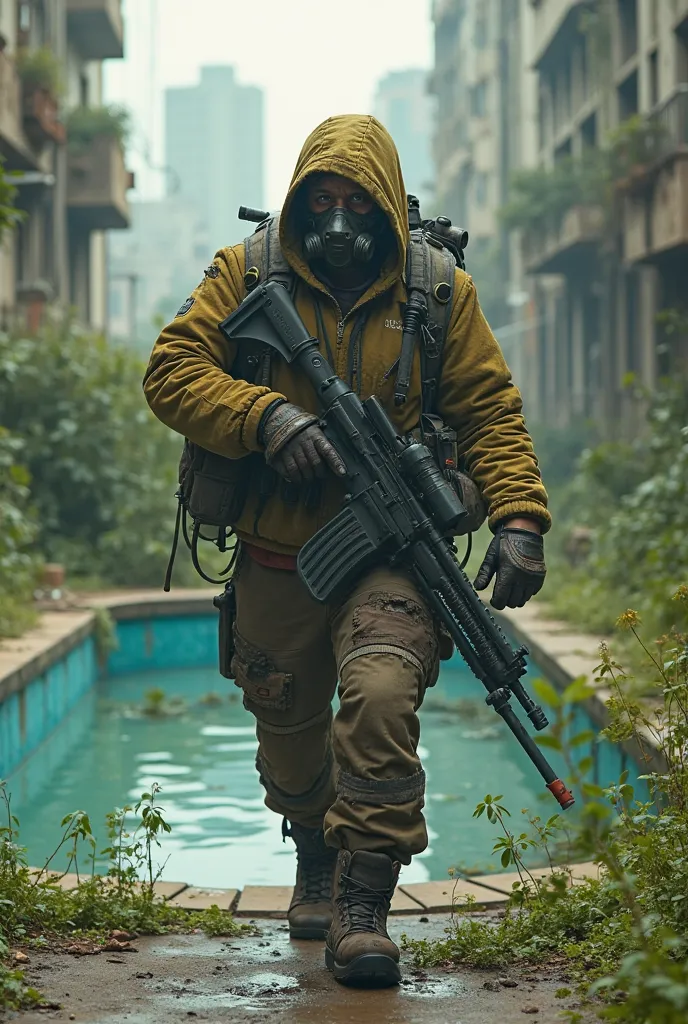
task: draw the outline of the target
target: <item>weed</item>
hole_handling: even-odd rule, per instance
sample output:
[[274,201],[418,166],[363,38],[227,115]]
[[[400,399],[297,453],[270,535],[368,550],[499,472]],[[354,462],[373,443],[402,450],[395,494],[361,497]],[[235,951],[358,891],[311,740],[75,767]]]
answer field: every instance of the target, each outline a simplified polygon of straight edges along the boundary
[[[437,941],[403,939],[418,964],[463,963],[478,967],[502,967],[515,962],[542,962],[554,955],[567,958],[567,970],[585,996],[605,1001],[599,1012],[603,1018],[638,1024],[684,1024],[688,1005],[688,638],[676,632],[660,638],[652,649],[642,638],[638,614],[628,610],[617,623],[633,636],[647,662],[646,676],[654,680],[650,698],[631,698],[631,679],[604,644],[595,682],[608,688],[609,724],[602,734],[613,743],[635,744],[637,757],[654,769],[641,776],[649,785],[650,800],[638,801],[625,771],[616,785],[603,788],[588,780],[593,758],[578,758],[578,749],[596,741],[589,731],[571,735],[575,706],[589,699],[592,690],[583,679],[575,680],[561,695],[544,681],[537,684],[538,695],[554,709],[552,731],[539,741],[565,756],[571,781],[583,802],[581,821],[572,838],[565,832],[563,818],[557,814],[545,821],[524,811],[528,830],[513,830],[510,813],[497,796],[488,795],[476,808],[475,816],[485,815],[501,830],[493,848],[503,867],[515,866],[519,875],[503,918],[496,922],[467,916],[458,905],[444,939]],[[570,873],[555,864],[558,845],[592,855],[601,870],[599,879],[571,884]],[[541,849],[551,868],[544,878],[534,877],[522,860],[528,849]],[[688,589],[681,587],[675,600],[687,601]],[[570,1022],[583,1018],[569,1011]]]

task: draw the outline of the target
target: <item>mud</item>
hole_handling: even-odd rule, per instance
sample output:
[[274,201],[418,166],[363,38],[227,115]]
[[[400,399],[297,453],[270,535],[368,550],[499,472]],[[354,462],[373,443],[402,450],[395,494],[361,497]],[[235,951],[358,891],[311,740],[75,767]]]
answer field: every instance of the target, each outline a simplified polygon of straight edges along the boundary
[[[406,956],[403,960],[404,979],[400,988],[377,991],[347,989],[337,984],[324,968],[322,943],[290,942],[284,921],[260,921],[261,936],[211,940],[201,935],[137,938],[135,953],[78,957],[30,950],[26,975],[58,1008],[22,1013],[0,1018],[33,1024],[47,1020],[74,1021],[84,1024],[163,1024],[197,1021],[261,1024],[380,1024],[507,1024],[530,1018],[542,1024],[561,1024],[560,1010],[574,1006],[574,999],[556,999],[555,992],[567,983],[560,970],[489,971],[414,969]],[[415,916],[393,919],[391,930],[397,941],[404,930],[418,938],[442,935],[447,919],[438,915],[424,921]]]

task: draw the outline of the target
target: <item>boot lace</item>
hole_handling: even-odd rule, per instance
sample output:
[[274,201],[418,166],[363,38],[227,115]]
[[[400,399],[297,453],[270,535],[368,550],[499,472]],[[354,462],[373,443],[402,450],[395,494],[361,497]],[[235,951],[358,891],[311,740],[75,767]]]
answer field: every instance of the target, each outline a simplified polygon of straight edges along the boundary
[[300,902],[312,903],[330,900],[332,891],[333,867],[333,861],[331,857],[322,856],[316,857],[309,857],[301,855],[299,859],[299,873],[302,891]]
[[337,898],[337,903],[342,904],[347,913],[352,930],[363,931],[376,931],[378,926],[377,911],[392,899],[389,890],[377,890],[350,876],[342,874],[340,880],[346,886],[343,894]]

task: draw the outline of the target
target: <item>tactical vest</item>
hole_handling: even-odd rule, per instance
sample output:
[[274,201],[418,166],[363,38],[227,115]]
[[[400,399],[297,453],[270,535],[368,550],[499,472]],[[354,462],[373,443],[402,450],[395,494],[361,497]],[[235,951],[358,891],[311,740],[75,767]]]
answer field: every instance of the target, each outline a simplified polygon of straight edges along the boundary
[[[317,504],[319,497],[318,483],[301,488],[281,479],[265,462],[261,453],[253,453],[239,460],[232,460],[208,451],[186,438],[180,462],[177,517],[172,550],[164,586],[168,592],[180,529],[190,551],[194,567],[203,580],[221,586],[233,567],[233,557],[218,581],[205,574],[199,562],[198,545],[200,540],[212,542],[222,551],[229,551],[233,527],[242,512],[250,486],[257,482],[262,508],[279,487],[282,500],[288,504],[300,501]],[[437,238],[419,227],[410,231],[406,265],[407,311],[424,306],[428,313],[419,329],[422,388],[421,395],[422,414],[417,433],[431,449],[441,467],[450,479],[457,468],[455,432],[446,427],[437,413],[437,397],[444,345],[452,307],[457,259]],[[284,256],[279,242],[279,216],[265,219],[245,241],[245,285],[249,292],[261,282],[276,281],[293,293],[297,278]],[[236,378],[269,387],[273,352],[268,347],[239,351],[229,371]],[[415,349],[415,344],[408,351],[403,349],[391,372],[396,371],[396,394],[403,399],[409,384]]]

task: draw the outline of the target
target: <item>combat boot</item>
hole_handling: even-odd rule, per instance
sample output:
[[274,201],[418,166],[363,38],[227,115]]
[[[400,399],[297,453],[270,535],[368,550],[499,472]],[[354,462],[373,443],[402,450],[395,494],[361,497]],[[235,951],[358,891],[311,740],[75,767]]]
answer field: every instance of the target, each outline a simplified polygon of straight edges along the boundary
[[398,984],[400,980],[399,949],[388,935],[386,925],[390,904],[399,875],[400,864],[384,854],[361,851],[351,852],[342,850],[339,854],[334,886],[333,921],[327,939],[325,964],[337,980],[345,984],[383,987]]
[[293,895],[288,912],[290,937],[297,939],[324,939],[332,922],[332,886],[338,850],[326,847],[322,828],[312,830],[292,822],[290,829],[285,829],[284,834],[293,837],[297,852],[297,874]]

